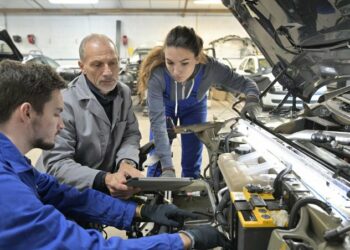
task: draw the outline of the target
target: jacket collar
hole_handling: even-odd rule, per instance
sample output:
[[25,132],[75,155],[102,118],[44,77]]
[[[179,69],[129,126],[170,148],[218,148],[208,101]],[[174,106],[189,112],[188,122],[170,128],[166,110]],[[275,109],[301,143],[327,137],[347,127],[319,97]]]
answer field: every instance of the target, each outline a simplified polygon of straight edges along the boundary
[[75,85],[76,89],[77,97],[79,101],[89,99],[96,99],[96,101],[97,101],[96,97],[93,94],[89,88],[86,81],[84,74],[80,74],[80,76],[71,82],[70,85]]
[[24,172],[32,169],[31,163],[29,159],[23,155],[13,143],[2,133],[0,133],[0,160],[4,162],[7,162],[13,169],[16,173]]
[[123,101],[123,97],[120,85],[118,82],[117,87],[117,93],[118,93],[113,102],[113,112],[114,114],[112,118],[112,125],[106,114],[102,106],[97,99],[90,89],[86,81],[84,74],[79,74],[81,75],[74,80],[68,85],[75,85],[78,101],[88,101],[87,108],[89,111],[101,119],[108,124],[109,124],[113,129],[117,121],[118,114],[116,114],[116,111],[119,110],[122,105]]

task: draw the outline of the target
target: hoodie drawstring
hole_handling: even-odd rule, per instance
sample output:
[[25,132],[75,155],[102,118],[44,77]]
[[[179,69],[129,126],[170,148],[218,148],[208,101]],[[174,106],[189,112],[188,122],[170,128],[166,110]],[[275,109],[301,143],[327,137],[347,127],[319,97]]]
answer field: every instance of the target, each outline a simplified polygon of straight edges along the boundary
[[[177,81],[173,81],[175,82],[175,116],[177,116],[178,108],[178,101],[177,86],[178,82]],[[192,81],[190,89],[185,99],[189,98],[189,96],[190,96],[194,86],[194,79],[192,79]],[[182,87],[183,89],[183,86]]]
[[177,83],[175,80],[175,118],[177,116],[178,106],[177,90]]

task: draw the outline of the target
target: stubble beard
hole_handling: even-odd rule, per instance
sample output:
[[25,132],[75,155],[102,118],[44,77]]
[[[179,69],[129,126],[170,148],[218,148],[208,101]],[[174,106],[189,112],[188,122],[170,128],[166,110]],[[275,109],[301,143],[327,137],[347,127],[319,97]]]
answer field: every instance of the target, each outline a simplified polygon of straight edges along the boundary
[[33,142],[33,147],[35,148],[39,148],[43,150],[49,150],[53,148],[55,144],[56,143],[50,142],[45,142],[43,139],[39,138],[37,139]]

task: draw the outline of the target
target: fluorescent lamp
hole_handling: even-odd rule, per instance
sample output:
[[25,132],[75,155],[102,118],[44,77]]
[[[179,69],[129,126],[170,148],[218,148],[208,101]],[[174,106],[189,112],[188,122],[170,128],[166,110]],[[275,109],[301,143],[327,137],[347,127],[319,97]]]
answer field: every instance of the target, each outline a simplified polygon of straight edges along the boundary
[[55,4],[97,4],[99,0],[49,0],[50,3]]
[[222,4],[222,1],[220,0],[194,0],[194,4]]

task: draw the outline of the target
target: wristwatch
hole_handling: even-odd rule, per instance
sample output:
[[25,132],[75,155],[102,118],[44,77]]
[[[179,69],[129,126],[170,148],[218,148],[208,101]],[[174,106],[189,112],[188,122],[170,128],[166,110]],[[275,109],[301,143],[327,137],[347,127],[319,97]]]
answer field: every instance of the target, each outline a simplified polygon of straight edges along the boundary
[[125,163],[134,167],[137,167],[136,163],[132,160],[128,159],[124,159],[120,162],[123,163]]

